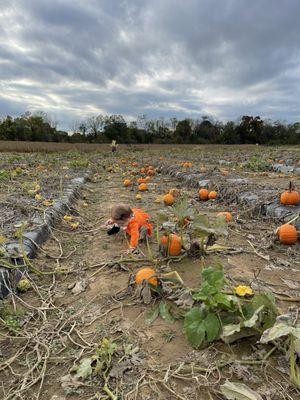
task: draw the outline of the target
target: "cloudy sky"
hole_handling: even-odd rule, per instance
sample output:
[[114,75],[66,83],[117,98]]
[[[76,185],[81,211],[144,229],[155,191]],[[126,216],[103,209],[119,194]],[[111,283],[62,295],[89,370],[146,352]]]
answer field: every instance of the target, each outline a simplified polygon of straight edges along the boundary
[[0,116],[11,115],[16,116],[27,110],[33,111],[44,110],[54,119],[58,121],[61,128],[69,130],[73,121],[101,113],[110,114],[117,113],[131,119],[143,114],[150,118],[167,117],[187,117],[198,118],[206,114],[222,120],[235,119],[244,114],[258,115],[275,120],[300,121],[300,0],[78,0],[0,0]]

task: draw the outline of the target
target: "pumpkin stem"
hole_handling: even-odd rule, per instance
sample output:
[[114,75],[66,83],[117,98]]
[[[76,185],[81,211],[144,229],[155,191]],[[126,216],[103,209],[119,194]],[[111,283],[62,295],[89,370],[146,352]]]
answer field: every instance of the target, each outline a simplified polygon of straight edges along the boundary
[[294,185],[292,181],[290,181],[289,184],[289,191],[291,192],[295,189]]

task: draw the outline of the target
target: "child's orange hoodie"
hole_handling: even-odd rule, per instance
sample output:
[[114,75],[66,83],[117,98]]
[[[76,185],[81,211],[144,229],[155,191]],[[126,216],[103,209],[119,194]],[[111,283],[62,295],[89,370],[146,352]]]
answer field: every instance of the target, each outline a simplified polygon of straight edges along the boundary
[[153,227],[148,221],[150,217],[149,215],[140,209],[137,209],[133,208],[132,210],[134,214],[133,218],[130,220],[127,226],[126,231],[130,236],[130,247],[135,248],[139,245],[138,244],[140,233],[140,229],[143,227],[147,228],[147,236],[151,236],[153,231]]

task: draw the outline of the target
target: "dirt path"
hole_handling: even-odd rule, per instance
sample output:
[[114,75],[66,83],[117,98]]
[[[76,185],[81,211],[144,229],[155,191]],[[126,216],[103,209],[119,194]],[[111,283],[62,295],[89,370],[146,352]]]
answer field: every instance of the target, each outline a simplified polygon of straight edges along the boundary
[[[103,389],[103,378],[96,377],[86,381],[74,382],[70,377],[65,379],[65,388],[62,388],[60,380],[68,375],[72,366],[78,365],[81,358],[95,356],[95,348],[100,348],[104,338],[117,345],[108,385],[119,399],[138,400],[171,399],[218,399],[218,383],[223,383],[225,377],[241,381],[268,394],[270,399],[297,399],[297,393],[289,384],[288,376],[277,370],[277,360],[270,360],[267,370],[260,365],[248,365],[234,364],[222,370],[222,374],[210,366],[229,356],[240,360],[252,354],[254,359],[271,348],[263,349],[252,339],[229,346],[219,342],[201,351],[192,350],[182,333],[182,321],[171,323],[158,318],[152,325],[146,325],[145,320],[152,306],[143,304],[127,289],[130,276],[144,265],[149,266],[149,262],[135,258],[130,262],[119,262],[121,253],[127,249],[126,241],[119,237],[109,237],[101,226],[108,217],[112,205],[121,202],[140,207],[149,212],[155,221],[159,210],[166,207],[153,201],[179,183],[169,177],[157,175],[149,186],[149,192],[143,194],[140,203],[135,199],[136,189],[122,188],[123,176],[112,173],[96,174],[95,180],[87,185],[83,198],[72,212],[74,219],[80,223],[78,230],[70,231],[65,223],[53,230],[53,235],[34,262],[34,266],[42,270],[69,270],[68,274],[58,274],[54,283],[51,277],[34,278],[39,290],[26,292],[21,298],[27,303],[39,307],[41,298],[47,299],[46,319],[43,319],[43,310],[32,309],[28,317],[32,324],[24,323],[27,333],[39,337],[40,342],[47,343],[49,354],[45,350],[41,357],[47,361],[40,396],[42,400],[66,399],[102,399],[109,398]],[[198,287],[201,281],[201,269],[221,260],[228,278],[235,284],[247,284],[254,279],[254,289],[271,289],[275,294],[300,296],[299,265],[290,262],[297,259],[297,249],[284,248],[273,242],[272,231],[277,225],[269,221],[257,226],[257,221],[249,219],[246,214],[230,226],[228,239],[219,241],[235,249],[237,253],[211,255],[204,260],[186,259],[179,263],[171,263],[171,269],[176,269],[188,287]],[[8,368],[0,368],[0,379],[4,382],[1,397],[9,399],[10,388],[19,386],[20,398],[35,399],[40,382],[24,393],[20,386],[25,372],[34,362],[34,350],[29,346],[30,352],[17,357],[17,363],[11,363],[14,373]],[[21,350],[28,339],[20,339],[16,342],[14,332],[1,335],[2,356],[8,359]],[[211,215],[223,210],[219,201],[205,205],[196,201],[196,190],[187,192],[198,210]],[[81,293],[73,294],[71,288],[77,281],[87,285]],[[284,312],[293,302],[279,301],[280,306]],[[150,246],[154,255],[158,249],[158,245],[154,237]],[[193,371],[192,363],[200,364],[203,370]],[[36,370],[28,378],[28,382],[39,374]],[[147,255],[147,247],[143,244],[140,249]],[[176,370],[182,362],[186,369]],[[19,305],[28,312],[26,305]],[[61,247],[63,253],[59,256]]]

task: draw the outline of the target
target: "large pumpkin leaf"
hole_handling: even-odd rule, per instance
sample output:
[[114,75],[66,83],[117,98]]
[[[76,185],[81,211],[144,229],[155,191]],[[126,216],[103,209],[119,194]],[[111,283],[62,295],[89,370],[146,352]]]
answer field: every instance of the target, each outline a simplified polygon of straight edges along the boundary
[[201,237],[205,237],[212,233],[214,233],[214,230],[210,227],[209,220],[207,216],[203,214],[199,214],[195,216],[193,221],[192,223],[192,227],[194,234]]
[[212,227],[214,231],[215,235],[216,234],[227,236],[228,234],[228,225],[226,219],[226,217],[222,216],[218,216],[220,217],[217,217]]
[[184,324],[184,332],[188,340],[193,347],[200,347],[203,342],[206,341],[211,342],[219,338],[220,333],[221,329],[221,325],[219,320],[215,314],[210,313],[205,316],[203,312],[200,308],[194,307],[186,314]]
[[249,328],[255,326],[255,325],[257,322],[258,321],[260,312],[264,309],[264,305],[263,305],[256,310],[255,311],[253,315],[250,319],[244,321],[243,324],[244,327],[248,327]]
[[227,380],[221,387],[221,391],[224,396],[229,400],[263,400],[261,396],[250,388],[244,384],[231,382]]
[[194,210],[190,208],[189,204],[189,200],[187,196],[182,196],[179,201],[177,201],[173,207],[173,212],[176,217],[177,217],[178,221],[180,221],[184,220],[184,218],[188,217],[192,217],[194,214]]
[[263,329],[271,328],[274,324],[278,315],[278,310],[276,306],[276,301],[274,295],[270,292],[266,292],[268,293],[259,294],[254,296],[251,302],[251,305],[254,310],[258,308],[263,305],[264,306],[264,310],[262,314],[261,323]]
[[260,342],[263,343],[267,343],[274,340],[278,339],[281,337],[289,335],[293,335],[295,338],[300,339],[300,325],[295,326],[295,327],[289,324],[288,321],[283,321],[277,320],[277,321],[274,326],[266,330],[261,337]]
[[206,338],[208,342],[211,342],[219,338],[220,331],[221,329],[221,325],[218,317],[214,314],[211,313],[207,315],[203,321],[205,328],[206,334]]
[[240,332],[241,328],[241,324],[239,323],[237,324],[230,324],[223,326],[223,331],[221,337],[223,340],[228,337],[232,335],[237,332]]
[[203,322],[203,315],[199,307],[194,307],[186,314],[184,322],[184,333],[186,336],[189,342],[192,346],[196,348],[201,346],[201,345],[205,339],[205,328]]
[[[259,319],[261,311],[263,310],[264,306],[262,306],[255,310],[255,311],[250,319],[239,322],[241,323],[233,324],[223,325],[223,329],[221,337],[225,342],[228,342],[228,338],[233,337],[233,334],[237,338],[241,338],[244,334],[246,338],[247,337],[251,334],[251,330],[249,331],[249,328],[253,328],[257,323]],[[235,334],[241,331],[241,335],[235,335]]]

